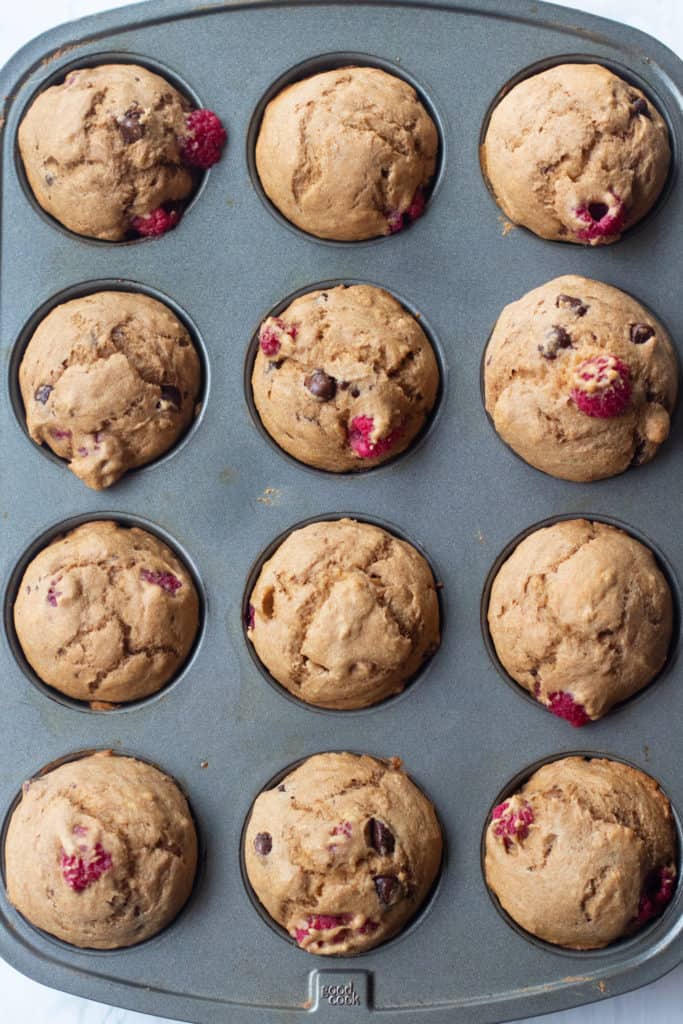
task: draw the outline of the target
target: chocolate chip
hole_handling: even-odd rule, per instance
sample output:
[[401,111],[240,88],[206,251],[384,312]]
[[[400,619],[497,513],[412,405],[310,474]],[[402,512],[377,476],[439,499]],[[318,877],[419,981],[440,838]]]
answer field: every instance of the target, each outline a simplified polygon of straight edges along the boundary
[[378,897],[381,903],[388,905],[397,902],[401,894],[401,887],[398,878],[392,875],[375,876],[373,880]]
[[272,838],[271,834],[267,832],[257,834],[254,840],[254,848],[257,853],[262,856],[266,856],[272,851]]
[[161,399],[174,405],[179,410],[182,402],[180,391],[178,388],[172,385],[164,385],[162,384],[160,388],[161,394]]
[[41,404],[45,404],[48,400],[49,396],[53,390],[52,386],[46,384],[41,386],[35,391],[34,395],[34,399]]
[[581,317],[585,315],[588,309],[588,305],[584,304],[580,298],[561,293],[557,296],[555,304],[557,308],[568,308],[573,310],[577,316]]
[[544,359],[554,360],[560,350],[572,347],[572,340],[570,334],[561,325],[554,325],[546,331],[544,341],[537,346]]
[[338,382],[338,389],[342,391],[346,391],[349,388],[350,384],[348,381],[341,381],[343,382]]
[[52,185],[53,184],[55,179],[53,175],[50,173],[46,173],[45,176],[45,181],[48,186],[48,187]]
[[630,464],[632,466],[638,466],[642,464],[646,442],[642,438],[637,441]]
[[279,784],[277,788],[279,792],[285,792],[286,790],[285,784]]
[[355,398],[359,397],[360,393],[360,390],[356,387],[352,387],[350,391],[351,397]]
[[605,203],[599,202],[593,202],[588,204],[588,211],[593,221],[599,222],[609,213],[609,208]]
[[277,370],[283,365],[284,359],[278,360],[270,360],[267,367],[266,372],[269,373],[275,370]]
[[648,104],[642,97],[636,97],[632,105],[632,111],[634,114],[650,118],[651,116]]
[[392,854],[395,847],[395,839],[393,834],[389,828],[382,822],[372,817],[368,822],[367,829],[367,842],[379,853],[383,855]]
[[324,402],[330,401],[335,397],[337,389],[337,383],[335,378],[329,375],[323,369],[316,369],[312,374],[305,378],[305,385],[312,395]]
[[633,344],[642,344],[646,342],[655,335],[655,331],[653,327],[647,324],[641,323],[636,324],[632,324],[630,328],[630,339]]
[[142,108],[133,105],[123,116],[117,119],[118,128],[125,144],[131,144],[139,140],[145,134],[145,126],[140,123],[140,119],[143,113]]
[[111,329],[110,335],[111,339],[116,343],[120,343],[125,339],[126,335],[125,324],[118,324]]

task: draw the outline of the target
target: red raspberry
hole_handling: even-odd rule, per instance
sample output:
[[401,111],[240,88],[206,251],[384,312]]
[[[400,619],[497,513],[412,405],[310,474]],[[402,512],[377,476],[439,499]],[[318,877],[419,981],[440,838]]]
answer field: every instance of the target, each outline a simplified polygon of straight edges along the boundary
[[342,835],[347,838],[350,838],[353,830],[352,823],[345,821],[335,826],[330,833],[332,835]]
[[320,932],[332,930],[343,926],[349,923],[352,919],[352,915],[348,913],[338,915],[309,915],[305,928],[300,927],[295,929],[295,937],[298,944],[312,932]]
[[281,346],[281,334],[285,333],[295,341],[298,331],[297,325],[292,324],[288,324],[278,317],[267,320],[261,327],[259,333],[259,340],[260,346],[265,355],[270,356],[276,355]]
[[70,430],[66,430],[55,428],[51,430],[51,434],[54,438],[59,440],[64,439],[69,439],[72,437],[72,433]]
[[60,576],[56,579],[51,581],[47,594],[47,603],[52,607],[57,607],[58,601],[58,597],[61,596],[61,592],[57,591],[56,587],[62,577]]
[[62,875],[67,885],[75,891],[80,892],[96,881],[107,871],[112,867],[112,859],[110,854],[103,848],[101,844],[97,843],[94,848],[93,855],[87,862],[80,856],[68,855],[62,850],[61,861]]
[[217,115],[208,109],[198,109],[191,112],[186,119],[186,135],[180,140],[180,147],[182,159],[186,164],[206,170],[220,160],[222,149],[227,139],[226,131]]
[[421,217],[425,211],[426,205],[426,200],[424,192],[420,187],[416,191],[406,212],[407,219],[412,222]]
[[613,355],[607,354],[587,359],[578,366],[574,374],[574,387],[570,390],[571,397],[581,412],[591,417],[610,418],[621,415],[628,405],[631,397],[631,372],[629,366]]
[[245,623],[248,630],[254,628],[255,624],[255,609],[251,602],[248,606],[247,611],[245,615]]
[[371,934],[379,928],[379,923],[369,918],[363,925],[358,928],[358,933],[364,935]]
[[354,418],[351,422],[348,434],[348,442],[355,454],[364,459],[378,457],[389,452],[401,435],[402,431],[401,427],[394,428],[389,434],[375,442],[370,441],[370,435],[373,429],[374,423],[373,417],[361,415]]
[[622,231],[625,220],[625,207],[619,197],[612,193],[614,203],[592,202],[580,207],[575,210],[576,216],[587,225],[576,233],[577,237],[584,241],[592,241],[608,237],[618,236]]
[[415,192],[408,207],[404,211],[392,210],[387,213],[388,234],[393,234],[399,232],[406,226],[406,222],[413,222],[423,215],[426,205],[426,199],[423,189],[418,188]]
[[673,870],[669,868],[659,868],[649,874],[645,882],[640,898],[637,919],[638,924],[643,925],[661,914],[672,898],[675,886],[675,876]]
[[173,209],[169,210],[160,207],[144,217],[134,217],[131,225],[132,229],[142,236],[151,237],[159,237],[176,226],[180,219],[180,214],[178,210]]
[[174,574],[144,569],[140,573],[142,579],[148,583],[158,585],[165,591],[175,597],[176,592],[182,587],[182,583]]
[[496,823],[493,829],[495,835],[501,838],[506,849],[509,850],[515,839],[521,841],[528,837],[529,826],[534,820],[534,813],[528,802],[524,801],[520,808],[509,810],[511,801],[506,801],[494,808],[492,818]]
[[570,693],[563,691],[557,691],[549,694],[549,702],[548,707],[551,713],[567,721],[574,727],[581,727],[591,721],[583,705],[575,702],[573,697]]

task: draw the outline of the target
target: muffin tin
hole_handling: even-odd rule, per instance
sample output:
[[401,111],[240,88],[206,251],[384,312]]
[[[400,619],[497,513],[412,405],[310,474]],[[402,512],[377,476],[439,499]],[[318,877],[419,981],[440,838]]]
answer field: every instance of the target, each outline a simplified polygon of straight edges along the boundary
[[[683,560],[678,493],[683,472],[680,416],[674,418],[672,436],[653,463],[598,484],[572,484],[544,476],[511,455],[488,423],[480,395],[480,363],[488,335],[502,306],[553,276],[576,271],[628,290],[658,314],[676,341],[683,336],[679,300],[683,191],[677,181],[681,142],[683,65],[666,47],[633,30],[569,10],[516,0],[502,6],[494,0],[214,4],[200,8],[184,0],[153,0],[54,30],[22,49],[1,74],[4,104],[0,290],[0,338],[5,356],[0,427],[3,444],[1,503],[4,626],[0,649],[5,740],[0,758],[0,816],[6,818],[23,780],[53,761],[96,747],[134,754],[170,772],[188,795],[206,855],[188,907],[167,930],[136,948],[111,952],[78,951],[35,930],[0,896],[0,952],[11,964],[45,984],[111,1003],[194,1022],[334,1020],[346,1013],[361,1021],[386,1012],[392,1020],[498,1022],[600,999],[655,979],[683,959],[682,887],[663,916],[638,936],[596,953],[571,953],[535,941],[503,920],[483,881],[479,849],[488,811],[511,784],[548,758],[579,750],[624,759],[655,776],[681,813],[683,782],[677,750],[683,717],[678,664],[673,661],[652,687],[579,733],[501,681],[482,634],[479,609],[489,572],[506,544],[529,527],[555,516],[582,515],[618,520],[665,558],[678,605]],[[447,841],[441,876],[428,905],[402,935],[359,958],[311,957],[269,926],[253,907],[240,869],[240,836],[257,791],[304,756],[331,748],[397,756],[436,805]],[[331,712],[305,707],[268,684],[252,660],[242,628],[243,599],[251,568],[276,537],[309,518],[345,514],[377,521],[424,548],[443,585],[443,644],[419,680],[400,697],[362,712]],[[425,316],[445,370],[438,413],[420,445],[373,472],[337,476],[305,468],[267,442],[250,415],[244,363],[260,320],[293,293],[333,280],[378,283]],[[26,437],[16,394],[17,348],[36,309],[116,280],[172,299],[194,326],[208,369],[201,420],[171,453],[102,493],[89,492],[58,460],[45,457]],[[12,635],[11,608],[19,567],[40,538],[83,519],[108,516],[160,530],[195,572],[203,595],[203,627],[193,657],[173,685],[146,701],[110,712],[90,711],[29,683]],[[27,194],[16,152],[17,125],[35,92],[79,65],[133,59],[167,75],[223,118],[230,136],[222,161],[208,173],[179,227],[159,240],[101,244],[69,234],[39,210]],[[499,90],[525,73],[567,59],[601,61],[642,87],[669,120],[674,152],[670,181],[654,211],[614,246],[592,249],[545,241],[506,225],[479,172],[478,145],[488,110]],[[436,117],[442,138],[441,170],[425,217],[401,234],[365,243],[322,243],[283,223],[261,199],[253,177],[253,135],[264,99],[281,77],[354,62],[377,63],[415,82]]]

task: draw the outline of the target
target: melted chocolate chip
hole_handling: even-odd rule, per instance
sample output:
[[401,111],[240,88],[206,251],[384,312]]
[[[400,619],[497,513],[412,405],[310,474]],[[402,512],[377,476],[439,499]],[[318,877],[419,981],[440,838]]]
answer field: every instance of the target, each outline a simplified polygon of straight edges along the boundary
[[636,97],[632,105],[632,110],[633,114],[650,118],[651,116],[648,104],[642,97]]
[[266,856],[272,851],[272,837],[270,833],[266,832],[262,832],[257,834],[254,840],[254,848],[257,853],[262,856]]
[[172,385],[164,385],[162,384],[160,388],[161,394],[161,399],[174,405],[179,410],[182,402],[180,391],[178,388]]
[[286,790],[285,784],[279,784],[277,788],[279,792],[285,792]]
[[654,336],[655,332],[654,328],[647,324],[639,323],[637,324],[632,324],[630,330],[630,339],[633,344],[642,344],[646,342]]
[[547,330],[543,343],[538,345],[538,349],[543,357],[550,360],[554,360],[560,350],[572,347],[572,342],[571,335],[561,325],[554,325]]
[[327,402],[331,400],[335,397],[337,389],[337,383],[335,378],[329,375],[323,369],[316,369],[312,374],[305,378],[305,385],[312,395],[323,402]]
[[140,119],[143,113],[142,108],[133,105],[122,117],[117,119],[117,124],[125,145],[131,144],[139,140],[145,134],[145,126],[140,123]]
[[580,298],[561,293],[556,298],[555,304],[557,308],[568,308],[574,311],[577,316],[581,317],[585,315],[588,309],[588,305],[584,304]]
[[401,896],[401,887],[398,878],[392,875],[380,875],[373,879],[376,891],[380,902],[387,905],[397,902]]
[[372,817],[368,822],[367,829],[367,843],[382,855],[393,854],[395,846],[395,837],[389,828],[382,822]]
[[277,370],[283,365],[284,359],[278,360],[270,360],[267,367],[266,372],[269,373],[275,370]]
[[41,404],[45,404],[48,400],[49,396],[53,390],[52,386],[46,384],[41,386],[35,391],[34,395],[34,399]]
[[350,393],[353,398],[357,398],[360,394],[360,390],[356,387],[352,387]]
[[593,221],[599,222],[609,213],[609,208],[606,203],[598,202],[593,202],[588,204],[588,211]]
[[338,382],[338,389],[342,391],[346,391],[349,388],[350,384],[348,381],[340,381],[342,382]]
[[50,173],[46,173],[44,179],[49,188],[49,186],[53,185],[55,179],[53,175]]

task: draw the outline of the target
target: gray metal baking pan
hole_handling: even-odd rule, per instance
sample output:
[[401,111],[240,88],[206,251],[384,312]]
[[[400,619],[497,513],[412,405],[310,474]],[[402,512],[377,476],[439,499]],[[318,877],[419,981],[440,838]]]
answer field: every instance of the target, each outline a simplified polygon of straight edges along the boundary
[[[24,779],[52,761],[92,748],[111,748],[149,759],[175,776],[188,794],[203,838],[206,859],[188,907],[165,932],[137,948],[111,953],[74,950],[31,928],[0,895],[0,953],[17,968],[46,984],[110,1003],[204,1024],[343,1019],[418,1022],[497,1022],[601,999],[651,981],[683,960],[683,900],[679,894],[662,918],[638,936],[600,953],[571,954],[534,942],[508,924],[487,893],[481,873],[480,843],[487,812],[510,781],[542,759],[580,749],[626,759],[657,777],[679,813],[683,811],[683,777],[679,753],[683,708],[680,669],[675,661],[645,693],[578,733],[505,684],[488,654],[480,623],[481,596],[497,556],[516,535],[549,517],[584,514],[614,519],[650,542],[669,571],[678,601],[683,555],[679,508],[683,468],[680,416],[672,437],[653,463],[606,482],[578,485],[551,479],[520,462],[495,436],[480,401],[479,368],[487,338],[501,306],[547,279],[569,271],[597,277],[638,295],[681,338],[680,270],[683,241],[683,191],[679,178],[683,66],[664,46],[631,29],[557,7],[517,0],[207,3],[153,0],[56,29],[25,47],[4,69],[0,292],[2,485],[0,562],[5,616],[0,652],[3,705],[0,762],[0,818],[6,815]],[[326,748],[397,755],[437,805],[448,850],[438,886],[426,910],[402,936],[352,961],[310,957],[277,933],[257,914],[242,879],[239,850],[242,826],[256,792],[289,764]],[[310,517],[343,512],[385,522],[423,547],[443,584],[444,632],[442,648],[403,696],[358,713],[319,712],[287,699],[264,679],[248,652],[241,618],[245,583],[255,562],[276,536]],[[244,365],[259,320],[294,292],[330,280],[367,280],[387,288],[425,316],[446,371],[440,407],[422,444],[384,469],[339,477],[310,470],[285,457],[257,428],[245,393]],[[112,279],[131,282],[178,304],[202,340],[208,372],[201,418],[175,452],[103,493],[91,493],[57,461],[31,444],[24,432],[13,374],[35,310]],[[192,659],[166,691],[131,708],[97,713],[58,699],[31,679],[18,656],[9,614],[18,570],[37,544],[72,520],[106,514],[146,523],[170,538],[195,571],[204,595],[204,629]],[[65,232],[35,207],[22,182],[16,154],[16,125],[35,92],[77,65],[114,58],[156,66],[225,118],[230,144],[177,229],[161,239],[129,244],[97,244]],[[489,106],[500,90],[528,70],[568,58],[602,61],[643,87],[670,121],[675,163],[665,196],[651,215],[613,247],[590,249],[542,241],[520,228],[508,232],[479,172],[478,143]],[[413,80],[436,115],[442,135],[442,168],[425,217],[400,235],[362,244],[323,244],[289,227],[274,215],[255,184],[250,149],[262,104],[276,83],[332,64],[375,62]]]

